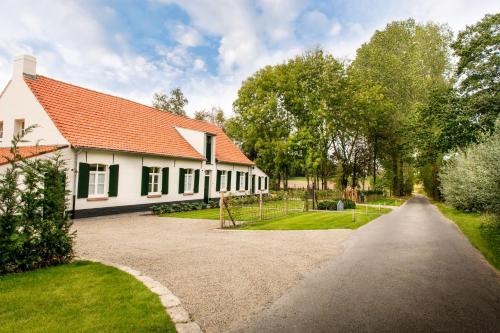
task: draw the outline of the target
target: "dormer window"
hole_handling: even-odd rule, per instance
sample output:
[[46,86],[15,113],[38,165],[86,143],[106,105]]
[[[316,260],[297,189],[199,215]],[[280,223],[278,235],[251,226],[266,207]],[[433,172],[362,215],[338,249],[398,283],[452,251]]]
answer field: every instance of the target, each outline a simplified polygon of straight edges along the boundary
[[17,119],[16,121],[15,119],[14,132],[14,136],[16,137],[20,137],[24,135],[25,127],[25,120],[23,119]]
[[211,164],[212,163],[212,159],[213,141],[213,136],[211,135],[206,135],[205,154],[206,162],[207,164]]

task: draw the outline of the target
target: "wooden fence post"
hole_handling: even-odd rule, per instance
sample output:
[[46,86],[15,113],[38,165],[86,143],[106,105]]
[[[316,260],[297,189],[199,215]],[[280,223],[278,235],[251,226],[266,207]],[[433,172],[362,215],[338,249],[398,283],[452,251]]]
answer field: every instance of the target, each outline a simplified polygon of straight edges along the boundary
[[224,196],[224,192],[221,191],[220,194],[220,216],[221,228],[224,228]]
[[365,204],[365,215],[368,215],[368,206],[369,205]]
[[285,191],[285,212],[287,216],[288,214],[288,192]]
[[262,191],[260,191],[259,198],[259,220],[263,220],[263,195]]

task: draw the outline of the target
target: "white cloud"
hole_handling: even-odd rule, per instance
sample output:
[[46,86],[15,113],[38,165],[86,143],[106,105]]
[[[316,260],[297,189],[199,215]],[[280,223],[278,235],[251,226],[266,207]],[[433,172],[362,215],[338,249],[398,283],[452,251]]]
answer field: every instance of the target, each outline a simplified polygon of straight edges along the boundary
[[193,65],[194,65],[194,69],[198,71],[205,71],[206,69],[205,63],[202,59],[198,58],[196,60],[195,58]]
[[[176,46],[157,45],[148,55],[133,49],[124,35],[119,32],[110,33],[104,19],[118,15],[114,9],[104,6],[100,15],[95,15],[85,1],[74,0],[58,1],[42,0],[36,1],[2,0],[0,4],[0,86],[4,86],[11,74],[11,60],[16,53],[32,53],[37,57],[39,73],[143,102],[149,104],[153,92],[180,86],[190,101],[188,107],[189,112],[219,104],[228,114],[242,81],[264,65],[280,63],[311,46],[301,36],[311,36],[312,43],[322,45],[336,56],[353,58],[358,47],[369,39],[375,29],[381,29],[390,21],[414,17],[419,21],[447,22],[455,32],[482,18],[486,12],[500,12],[500,2],[477,0],[472,3],[466,0],[422,0],[418,2],[394,2],[373,10],[371,21],[355,17],[343,17],[340,12],[332,16],[312,7],[306,0],[218,0],[155,0],[160,3],[174,3],[183,8],[189,17],[189,22],[165,22],[166,31],[176,42]],[[209,61],[193,51],[194,47],[205,45],[218,40],[216,58]],[[214,61],[218,64],[215,69],[210,66]]]
[[331,36],[335,36],[339,35],[342,29],[341,23],[335,22],[331,25],[329,32],[330,37]]
[[193,47],[201,45],[203,42],[203,38],[199,32],[195,29],[193,27],[189,27],[181,23],[177,23],[173,28],[172,34],[175,40],[184,46],[189,47]]

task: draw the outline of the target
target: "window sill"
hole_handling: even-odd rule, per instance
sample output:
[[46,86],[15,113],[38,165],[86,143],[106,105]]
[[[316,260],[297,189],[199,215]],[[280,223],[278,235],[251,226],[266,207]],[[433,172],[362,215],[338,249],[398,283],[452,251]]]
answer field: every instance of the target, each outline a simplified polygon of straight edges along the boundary
[[237,191],[241,193],[242,192],[246,192],[246,190],[242,189]]
[[147,198],[160,198],[161,196],[161,194],[149,194],[148,193]]
[[90,198],[87,198],[87,201],[105,201],[109,199],[108,197],[94,197]]
[[185,196],[189,196],[194,195],[194,192],[184,192],[183,195]]

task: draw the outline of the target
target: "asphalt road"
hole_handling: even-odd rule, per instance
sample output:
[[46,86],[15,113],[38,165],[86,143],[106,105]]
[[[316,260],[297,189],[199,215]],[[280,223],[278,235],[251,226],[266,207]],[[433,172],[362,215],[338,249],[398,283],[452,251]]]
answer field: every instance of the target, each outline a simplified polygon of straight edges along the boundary
[[497,272],[485,262],[479,253],[450,221],[446,220],[423,196],[411,200],[399,209],[361,228],[349,241],[343,255],[307,275],[301,283],[279,299],[267,309],[257,315],[236,331],[242,332],[488,332],[500,332],[500,278]]

